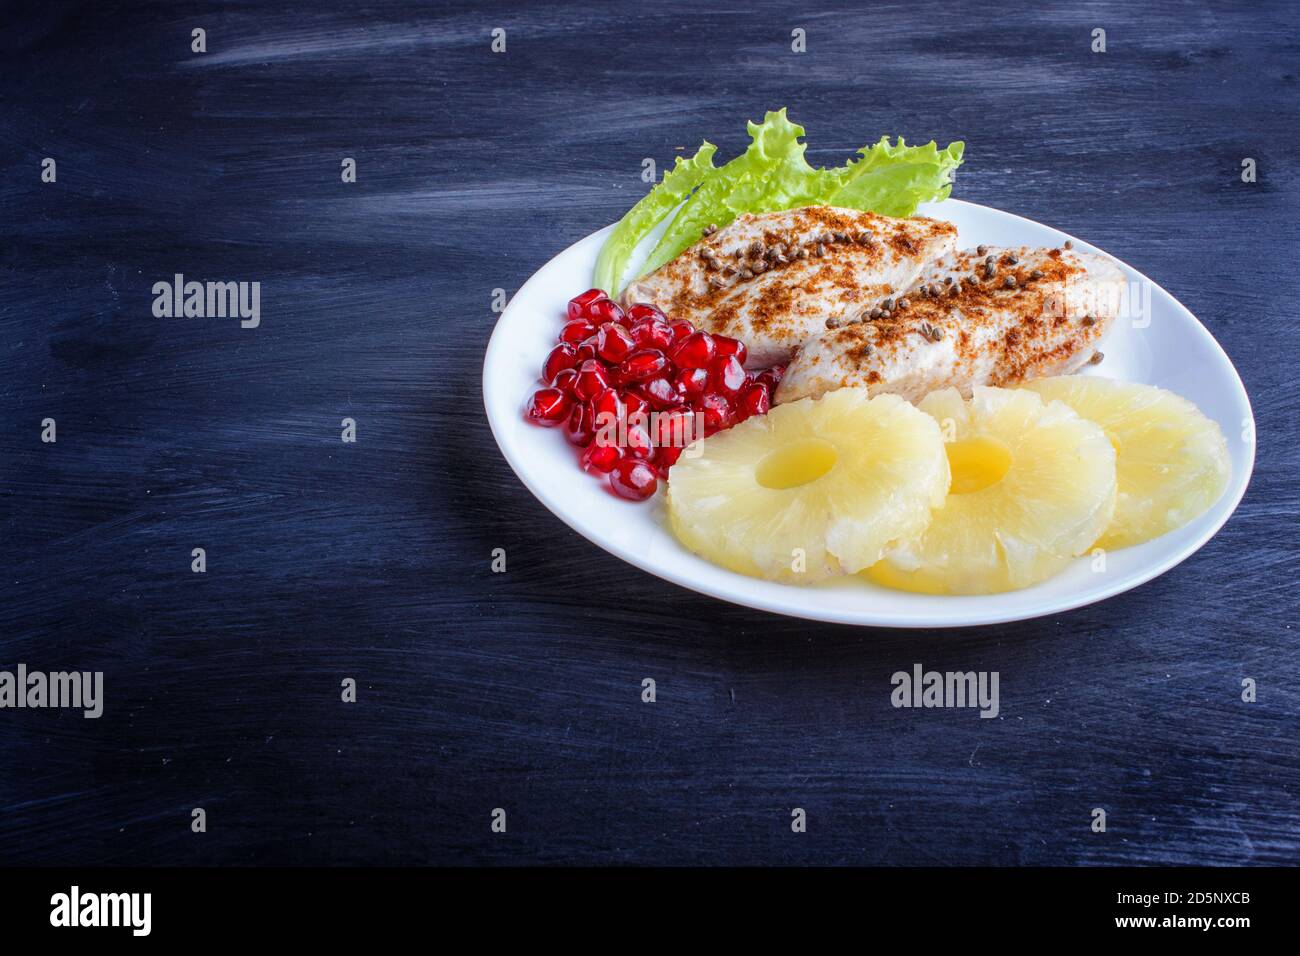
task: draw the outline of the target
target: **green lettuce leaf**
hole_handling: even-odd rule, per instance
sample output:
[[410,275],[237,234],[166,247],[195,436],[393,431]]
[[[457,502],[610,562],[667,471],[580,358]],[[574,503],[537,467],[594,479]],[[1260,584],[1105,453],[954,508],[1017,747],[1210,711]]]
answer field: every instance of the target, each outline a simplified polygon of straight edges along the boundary
[[712,159],[717,147],[705,141],[690,160],[677,157],[673,169],[665,173],[661,181],[619,221],[601,249],[594,272],[594,285],[612,296],[622,289],[622,280],[637,244],[657,226],[707,176],[714,171]]
[[[613,295],[622,285],[622,277],[634,248],[679,202],[683,203],[638,273],[643,276],[666,264],[699,239],[710,224],[722,229],[741,213],[760,213],[818,204],[842,206],[893,216],[911,216],[922,201],[944,199],[950,194],[953,171],[962,163],[964,144],[956,141],[941,151],[933,141],[923,146],[907,146],[901,136],[892,146],[887,136],[859,151],[859,158],[835,168],[814,168],[805,161],[804,128],[789,121],[785,109],[767,113],[762,124],[748,123],[751,143],[743,154],[715,170],[711,161],[713,147],[709,146],[706,163],[699,163],[700,153],[691,161],[678,160],[678,166],[620,222],[602,250],[597,266],[595,284]],[[693,164],[677,181],[669,182],[687,164]]]
[[941,201],[950,195],[953,172],[962,162],[964,143],[957,141],[940,151],[933,141],[920,147],[907,147],[901,136],[892,147],[887,137],[883,137],[877,144],[860,150],[861,160],[849,162],[839,187],[825,198],[826,204],[870,211],[884,215],[899,217],[911,216],[922,201]]
[[801,126],[791,123],[783,110],[767,113],[762,124],[747,123],[751,143],[744,153],[718,169],[703,181],[677,214],[649,256],[641,271],[642,275],[652,272],[671,260],[699,239],[708,225],[724,227],[742,212],[782,210],[816,202],[815,195],[823,186],[818,171],[809,166],[804,157],[806,144],[799,142],[805,131]]

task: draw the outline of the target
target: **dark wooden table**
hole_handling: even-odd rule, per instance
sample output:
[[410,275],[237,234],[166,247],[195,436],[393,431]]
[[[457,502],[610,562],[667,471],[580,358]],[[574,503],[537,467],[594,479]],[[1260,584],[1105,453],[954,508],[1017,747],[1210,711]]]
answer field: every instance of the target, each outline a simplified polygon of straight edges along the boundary
[[[381,1],[358,5],[17,5],[0,36],[0,323],[4,604],[0,616],[0,668],[103,670],[106,704],[98,721],[64,710],[0,710],[0,861],[8,863],[808,863],[933,864],[1294,863],[1300,846],[1300,653],[1297,649],[1297,220],[1297,13],[1294,5],[1095,2],[963,7],[915,2],[810,8],[786,3],[412,4]],[[1258,415],[1259,462],[1241,510],[1201,552],[1160,579],[1102,604],[1039,621],[967,631],[897,632],[818,625],[729,606],[654,579],[580,540],[527,493],[496,450],[482,411],[480,372],[497,287],[512,292],[555,252],[616,218],[643,193],[642,158],[664,163],[707,136],[729,157],[744,145],[743,122],[784,104],[810,131],[810,160],[832,165],[883,132],[969,144],[955,194],[1068,229],[1151,275],[1202,318],[1237,364]],[[931,669],[999,671],[1002,715],[892,709],[889,676],[918,662]],[[154,318],[152,285],[178,273],[197,280],[261,281],[261,320]],[[790,832],[794,807],[808,811],[807,833]],[[492,809],[507,810],[507,833],[490,832]],[[342,158],[357,160],[357,183],[341,182]],[[491,573],[492,549],[506,549],[508,572]],[[341,419],[356,420],[357,442],[340,441]],[[641,703],[644,677],[657,681],[657,703]],[[57,160],[57,182],[40,181],[44,157]],[[357,703],[340,701],[345,677],[358,682]],[[1258,701],[1241,701],[1244,677],[1258,681]],[[207,833],[190,830],[195,807],[207,810]],[[44,418],[57,420],[57,442],[40,441]],[[191,52],[192,29],[206,30],[206,53]],[[807,53],[791,52],[793,29],[806,30]],[[1090,830],[1095,807],[1108,812],[1106,833]],[[1257,182],[1240,180],[1245,157],[1257,160]],[[206,573],[190,571],[195,547],[206,549]],[[1106,53],[1092,53],[1093,29],[1106,30]]]

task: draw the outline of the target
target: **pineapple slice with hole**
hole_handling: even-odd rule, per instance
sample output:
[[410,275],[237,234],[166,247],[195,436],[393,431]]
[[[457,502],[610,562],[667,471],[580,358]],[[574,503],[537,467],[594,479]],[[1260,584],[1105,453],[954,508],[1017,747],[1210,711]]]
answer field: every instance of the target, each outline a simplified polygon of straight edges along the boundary
[[1218,425],[1183,397],[1153,386],[1085,376],[1071,376],[1035,381],[1026,385],[1047,400],[1059,400],[1103,429],[1117,452],[1118,493],[1115,516],[1096,545],[1107,550],[1141,543],[1180,527],[1204,512],[1221,496],[1229,480],[1231,467],[1226,441]]
[[869,579],[889,587],[932,594],[988,594],[1028,587],[1057,573],[1094,543],[1112,518],[1116,496],[1115,452],[1102,429],[1059,402],[1044,403],[1035,392],[977,387],[968,402],[953,388],[931,393],[918,406],[942,424],[953,482],[947,500],[924,532],[894,548],[865,573]]
[[892,394],[869,398],[866,390],[848,388],[776,407],[688,448],[669,473],[667,508],[671,530],[687,548],[724,567],[748,575],[796,583],[808,583],[860,570],[874,563],[892,542],[917,535],[930,521],[931,509],[943,502],[950,478],[938,422]]

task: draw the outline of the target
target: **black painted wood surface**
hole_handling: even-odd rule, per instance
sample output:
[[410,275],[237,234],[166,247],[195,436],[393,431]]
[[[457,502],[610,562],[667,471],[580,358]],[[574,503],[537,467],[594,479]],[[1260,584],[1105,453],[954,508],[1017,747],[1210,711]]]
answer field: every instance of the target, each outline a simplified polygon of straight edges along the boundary
[[[7,863],[1293,863],[1300,846],[1296,605],[1297,430],[1297,10],[1292,3],[809,4],[411,4],[383,1],[352,5],[15,5],[6,16],[0,61],[0,427],[3,431],[0,668],[103,670],[105,714],[0,709],[0,861]],[[784,104],[810,130],[810,160],[829,165],[885,132],[969,144],[955,193],[1081,234],[1157,280],[1202,318],[1239,367],[1258,416],[1259,462],[1244,504],[1222,532],[1189,562],[1131,593],[1055,618],[970,631],[896,632],[819,625],[741,609],[682,590],[618,562],[569,531],[526,492],[494,448],[478,385],[495,287],[513,291],[556,251],[618,217],[644,190],[640,165],[711,138],[728,157],[743,147],[743,122]],[[1001,716],[891,708],[889,675],[912,666],[1000,672]],[[262,283],[261,323],[152,317],[152,284],[174,275]],[[341,158],[357,158],[358,182],[341,183]],[[808,833],[791,833],[793,807],[807,809]],[[1258,160],[1258,182],[1241,182],[1242,158]],[[340,442],[342,418],[356,419],[358,442]],[[206,548],[207,573],[191,573],[192,548]],[[41,183],[42,158],[57,159],[57,182]],[[506,549],[508,572],[491,573],[492,549]],[[1242,678],[1258,681],[1258,702],[1241,701]],[[345,677],[358,681],[358,702],[340,702]],[[193,28],[206,29],[207,53],[190,52]],[[194,807],[207,810],[207,833],[190,831]],[[42,419],[57,420],[57,443],[41,442]],[[657,681],[657,703],[641,703],[644,677]],[[792,29],[807,31],[807,53],[791,52]],[[1107,833],[1090,831],[1095,807],[1107,810]],[[507,811],[507,833],[489,830],[496,807]],[[489,49],[495,27],[506,29],[506,53]]]

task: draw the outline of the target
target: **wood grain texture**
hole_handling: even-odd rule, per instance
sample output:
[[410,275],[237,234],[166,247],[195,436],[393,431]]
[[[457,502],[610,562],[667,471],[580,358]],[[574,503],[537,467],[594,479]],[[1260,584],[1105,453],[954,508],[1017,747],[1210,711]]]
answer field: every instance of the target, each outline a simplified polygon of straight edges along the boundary
[[[0,36],[0,405],[4,602],[0,615],[0,666],[105,671],[106,715],[0,710],[0,863],[804,863],[937,864],[1296,863],[1298,849],[1300,653],[1297,649],[1297,276],[1298,18],[1294,4],[1075,2],[1022,5],[699,3],[418,4],[381,0],[359,5],[20,5]],[[1258,416],[1258,468],[1240,511],[1200,553],[1160,579],[1099,605],[1040,621],[959,632],[895,632],[820,625],[733,607],[656,580],[580,540],[528,494],[498,454],[484,420],[478,382],[496,286],[512,291],[555,252],[618,217],[643,191],[639,164],[710,138],[729,156],[743,146],[743,121],[784,104],[811,132],[811,161],[832,164],[883,132],[969,144],[955,193],[1080,234],[1162,283],[1209,327],[1239,367]],[[1001,718],[891,708],[889,675],[918,661],[928,668],[1001,672]],[[262,324],[152,318],[150,286],[179,272],[196,279],[262,281]],[[207,808],[209,833],[190,833],[190,808]],[[58,184],[39,182],[42,157],[58,158]],[[491,808],[508,810],[508,834],[489,833]],[[808,809],[808,833],[790,833],[790,808]],[[340,183],[341,157],[358,159],[358,183]],[[190,548],[207,548],[208,573],[190,573]],[[345,676],[359,681],[359,703],[339,703]],[[358,443],[338,441],[343,416],[357,419]],[[1240,182],[1241,158],[1258,160],[1259,182]],[[1107,29],[1108,53],[1089,52],[1092,28]],[[208,53],[190,53],[191,28],[207,30]],[[43,417],[58,420],[58,443],[40,443]],[[1258,703],[1241,703],[1240,680],[1259,681]],[[1108,833],[1090,833],[1090,810],[1108,811]],[[507,29],[507,53],[490,53],[491,28]],[[808,53],[790,53],[792,28],[807,30]],[[640,703],[642,678],[657,680],[658,703]],[[494,547],[507,549],[508,573],[489,571]]]

